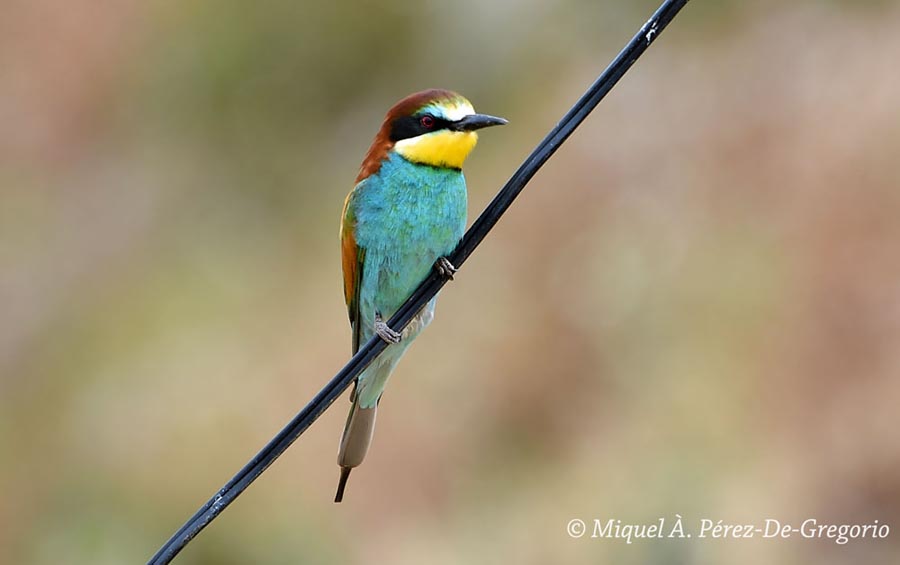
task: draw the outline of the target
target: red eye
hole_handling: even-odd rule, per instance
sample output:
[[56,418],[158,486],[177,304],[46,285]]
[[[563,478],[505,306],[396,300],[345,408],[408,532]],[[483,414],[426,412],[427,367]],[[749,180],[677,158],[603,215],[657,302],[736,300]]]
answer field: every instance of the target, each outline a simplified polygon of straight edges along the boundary
[[433,117],[429,115],[425,115],[420,118],[420,122],[423,127],[429,129],[433,127],[435,123],[435,121]]

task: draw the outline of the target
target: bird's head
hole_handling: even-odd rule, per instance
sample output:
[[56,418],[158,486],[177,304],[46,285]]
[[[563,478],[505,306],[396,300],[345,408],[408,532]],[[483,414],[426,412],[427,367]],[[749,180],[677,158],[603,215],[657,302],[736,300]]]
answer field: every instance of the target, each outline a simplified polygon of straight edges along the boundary
[[506,119],[476,113],[471,103],[459,94],[448,90],[433,89],[411,94],[397,103],[388,111],[384,122],[367,155],[360,173],[360,179],[378,170],[380,163],[391,150],[412,162],[437,167],[460,169],[477,142],[477,129],[508,123]]

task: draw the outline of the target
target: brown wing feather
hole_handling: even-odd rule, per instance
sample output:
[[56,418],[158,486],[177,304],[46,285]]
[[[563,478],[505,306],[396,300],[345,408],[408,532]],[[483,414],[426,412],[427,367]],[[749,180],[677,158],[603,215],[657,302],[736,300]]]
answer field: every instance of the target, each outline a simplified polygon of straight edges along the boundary
[[352,354],[356,353],[359,347],[360,333],[359,298],[360,283],[364,266],[365,249],[358,246],[355,237],[355,215],[350,204],[353,191],[345,201],[341,227],[342,265],[345,300],[352,329]]

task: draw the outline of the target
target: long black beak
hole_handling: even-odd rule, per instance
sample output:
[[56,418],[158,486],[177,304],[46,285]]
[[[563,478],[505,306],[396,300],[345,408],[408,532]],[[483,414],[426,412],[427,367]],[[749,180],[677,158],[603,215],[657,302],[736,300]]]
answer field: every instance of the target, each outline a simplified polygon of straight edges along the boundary
[[451,124],[452,129],[459,131],[471,131],[493,126],[504,125],[509,122],[505,119],[483,114],[471,114]]

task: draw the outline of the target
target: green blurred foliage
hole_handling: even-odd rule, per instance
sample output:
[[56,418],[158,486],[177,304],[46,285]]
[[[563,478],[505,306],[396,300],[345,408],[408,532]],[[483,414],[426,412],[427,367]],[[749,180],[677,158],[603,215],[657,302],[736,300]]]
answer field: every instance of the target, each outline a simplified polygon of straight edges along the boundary
[[[347,405],[342,400],[177,560],[185,564],[274,563],[889,563],[900,557],[897,537],[836,544],[795,539],[625,543],[567,537],[564,525],[573,518],[649,523],[661,517],[759,523],[766,519],[899,524],[900,444],[896,441],[900,326],[900,175],[894,162],[900,143],[897,6],[890,2],[693,2],[542,172],[441,297],[436,322],[409,353],[389,386],[372,455],[351,481],[345,504],[332,505],[337,444]],[[653,10],[657,1],[351,2],[33,2],[13,0],[0,21],[0,411],[0,563],[120,563],[145,561],[178,525],[255,453],[348,359],[349,337],[341,291],[337,228],[343,199],[387,107],[409,92],[434,86],[458,89],[481,110],[510,118],[510,126],[486,132],[467,166],[473,216]]]

